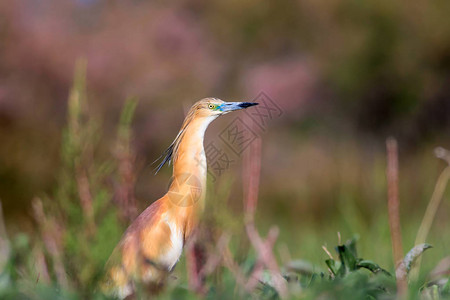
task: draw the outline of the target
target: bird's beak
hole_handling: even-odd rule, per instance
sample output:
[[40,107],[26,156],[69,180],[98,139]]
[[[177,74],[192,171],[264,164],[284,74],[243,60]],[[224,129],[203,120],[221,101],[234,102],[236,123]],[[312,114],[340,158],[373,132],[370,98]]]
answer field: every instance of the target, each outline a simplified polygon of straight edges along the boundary
[[221,112],[229,112],[233,111],[247,108],[253,106],[258,105],[258,103],[250,102],[226,102],[222,104],[221,104],[219,108]]

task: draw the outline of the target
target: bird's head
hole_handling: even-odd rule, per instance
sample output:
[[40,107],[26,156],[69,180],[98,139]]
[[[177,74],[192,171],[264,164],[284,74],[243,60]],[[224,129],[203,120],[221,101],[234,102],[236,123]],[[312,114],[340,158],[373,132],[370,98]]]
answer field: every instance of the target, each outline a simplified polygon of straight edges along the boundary
[[194,112],[197,117],[207,117],[212,116],[217,117],[226,114],[230,112],[247,108],[253,106],[258,105],[258,103],[248,102],[226,102],[216,98],[206,98],[201,100],[194,104],[192,108]]
[[195,123],[198,126],[194,127],[199,133],[201,130],[201,136],[203,139],[203,134],[210,122],[222,115],[235,111],[258,105],[258,103],[246,102],[226,102],[216,98],[205,98],[195,103],[188,112],[181,128],[175,139],[169,147],[160,158],[162,158],[162,161],[157,168],[156,171],[157,173],[165,163],[171,161],[173,157],[177,158],[179,146],[191,124]]

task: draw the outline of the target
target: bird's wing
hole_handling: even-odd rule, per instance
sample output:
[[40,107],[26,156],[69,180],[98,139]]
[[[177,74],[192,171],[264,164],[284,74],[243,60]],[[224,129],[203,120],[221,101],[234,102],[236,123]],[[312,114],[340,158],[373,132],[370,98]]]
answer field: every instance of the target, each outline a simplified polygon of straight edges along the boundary
[[156,201],[140,214],[127,229],[117,247],[115,248],[106,265],[106,275],[101,285],[102,290],[109,294],[114,294],[120,296],[126,294],[131,290],[129,279],[132,278],[141,277],[138,271],[139,265],[145,260],[140,260],[142,251],[141,242],[141,232],[146,231],[147,228],[153,228],[158,223],[160,212],[163,208],[163,203],[162,198]]

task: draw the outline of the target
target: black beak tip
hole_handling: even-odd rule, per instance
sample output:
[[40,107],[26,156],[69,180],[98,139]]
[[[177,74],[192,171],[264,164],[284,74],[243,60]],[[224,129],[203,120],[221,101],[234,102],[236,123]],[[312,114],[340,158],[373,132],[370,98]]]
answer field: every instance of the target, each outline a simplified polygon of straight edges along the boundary
[[243,102],[239,104],[239,107],[244,108],[246,108],[257,105],[260,103],[250,102]]

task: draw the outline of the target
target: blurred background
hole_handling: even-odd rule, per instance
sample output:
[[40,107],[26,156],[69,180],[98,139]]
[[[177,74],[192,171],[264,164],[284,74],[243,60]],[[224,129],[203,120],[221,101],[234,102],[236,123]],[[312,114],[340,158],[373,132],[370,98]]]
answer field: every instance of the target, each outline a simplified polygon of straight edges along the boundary
[[[90,115],[99,120],[101,132],[95,154],[98,159],[111,156],[119,117],[125,100],[131,96],[139,99],[132,126],[136,176],[135,192],[139,212],[165,192],[172,171],[166,166],[156,177],[151,164],[173,140],[183,120],[184,114],[195,101],[210,96],[230,101],[265,99],[270,107],[277,109],[254,134],[262,138],[262,170],[259,203],[256,222],[262,233],[273,224],[280,226],[279,247],[290,249],[288,255],[319,263],[327,256],[319,250],[321,245],[336,245],[338,231],[344,240],[359,233],[361,254],[386,267],[393,267],[387,218],[386,166],[385,141],[388,136],[395,136],[399,141],[401,218],[405,249],[411,248],[438,176],[447,164],[434,157],[433,150],[436,146],[450,147],[450,2],[414,0],[407,3],[386,0],[368,1],[342,0],[216,1],[182,0],[169,3],[163,1],[41,0],[0,1],[0,191],[8,232],[31,232],[35,222],[32,216],[31,201],[35,196],[53,195],[60,179],[62,135],[67,122],[67,102],[77,59],[84,58],[87,64],[87,106]],[[205,145],[215,142],[235,160],[220,174],[212,172],[211,191],[225,187],[232,191],[227,200],[215,199],[210,202],[217,207],[227,207],[236,219],[242,218],[241,154],[235,155],[220,138],[220,133],[237,117],[228,115],[213,123],[207,133]],[[426,257],[430,267],[450,252],[450,202],[444,198],[429,236],[435,254]],[[248,122],[250,117],[241,112],[239,116]]]

